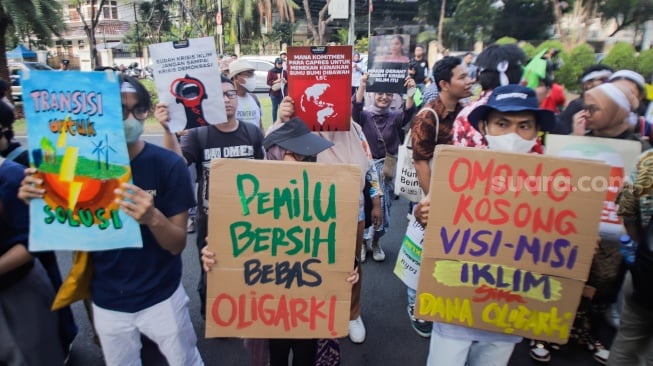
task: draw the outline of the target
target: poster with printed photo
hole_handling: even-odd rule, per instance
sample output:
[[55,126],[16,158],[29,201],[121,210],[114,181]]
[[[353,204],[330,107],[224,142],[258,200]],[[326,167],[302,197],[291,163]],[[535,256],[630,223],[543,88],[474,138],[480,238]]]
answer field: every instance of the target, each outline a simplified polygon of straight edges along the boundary
[[369,92],[388,92],[402,94],[406,92],[405,79],[408,75],[409,57],[409,45],[410,39],[408,35],[384,35],[371,37],[369,44],[368,54],[368,78],[366,89]]
[[304,121],[311,131],[348,131],[350,127],[351,109],[351,94],[345,91],[351,90],[352,57],[353,51],[351,46],[309,46],[305,47],[288,47],[288,94],[295,100],[295,115]]
[[154,44],[149,46],[150,57],[153,61],[153,74],[160,102],[167,103],[171,120],[169,126],[172,132],[203,126],[209,124],[223,123],[227,121],[220,78],[220,71],[213,37],[206,37],[186,40]]
[[27,122],[27,135],[30,165],[38,169],[37,176],[43,180],[44,198],[31,200],[30,208],[30,225],[29,242],[31,251],[56,250],[74,250],[93,251],[142,246],[140,225],[115,204],[115,189],[132,178],[125,137],[121,108],[121,100],[118,75],[114,72],[32,71],[23,73],[21,80],[25,115]]

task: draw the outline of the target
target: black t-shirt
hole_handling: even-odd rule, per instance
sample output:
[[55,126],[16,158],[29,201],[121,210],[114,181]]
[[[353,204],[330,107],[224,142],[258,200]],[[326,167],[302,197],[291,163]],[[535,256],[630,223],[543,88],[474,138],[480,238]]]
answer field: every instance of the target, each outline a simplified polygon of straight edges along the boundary
[[416,60],[415,58],[411,58],[409,65],[409,69],[414,69],[415,71],[413,78],[416,84],[424,83],[426,77],[428,73],[428,64],[426,59],[422,58],[421,60]]
[[208,214],[209,192],[208,188],[209,180],[210,160],[218,158],[251,159],[263,159],[263,149],[262,145],[263,137],[261,130],[256,126],[240,121],[238,128],[231,132],[223,132],[212,126],[207,126],[191,129],[181,140],[181,147],[183,155],[189,164],[195,163],[197,167],[198,186],[197,191],[198,214]]

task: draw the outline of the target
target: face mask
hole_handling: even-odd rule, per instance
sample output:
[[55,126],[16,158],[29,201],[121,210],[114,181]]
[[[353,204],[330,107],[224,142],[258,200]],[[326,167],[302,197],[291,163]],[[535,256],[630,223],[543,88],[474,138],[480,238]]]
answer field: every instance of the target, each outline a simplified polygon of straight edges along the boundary
[[522,153],[526,153],[530,152],[537,142],[537,138],[530,140],[524,139],[515,132],[504,135],[497,136],[493,136],[486,134],[485,137],[489,148],[493,150],[511,152]]
[[138,141],[139,138],[143,132],[143,122],[139,121],[134,118],[129,118],[123,121],[126,141],[128,145],[133,144]]
[[241,85],[247,90],[247,91],[252,92],[255,90],[256,86],[256,81],[254,77],[252,77],[246,79],[244,84]]

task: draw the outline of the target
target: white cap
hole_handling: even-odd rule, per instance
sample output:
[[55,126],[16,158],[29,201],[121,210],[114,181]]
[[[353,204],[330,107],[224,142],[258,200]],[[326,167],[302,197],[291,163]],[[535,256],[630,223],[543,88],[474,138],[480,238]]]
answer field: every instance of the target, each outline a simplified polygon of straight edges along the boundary
[[229,64],[229,78],[232,78],[238,74],[244,72],[249,71],[253,71],[256,69],[255,68],[252,64],[245,60],[241,59],[237,59],[235,60]]

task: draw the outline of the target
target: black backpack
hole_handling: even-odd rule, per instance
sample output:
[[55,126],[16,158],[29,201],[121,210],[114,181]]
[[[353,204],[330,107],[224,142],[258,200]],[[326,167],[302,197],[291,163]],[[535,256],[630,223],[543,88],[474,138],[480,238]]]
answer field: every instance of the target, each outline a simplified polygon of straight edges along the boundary
[[642,235],[636,251],[635,263],[630,268],[633,281],[634,292],[633,293],[633,300],[643,307],[649,310],[653,310],[653,252],[650,248],[653,243],[653,216]]

